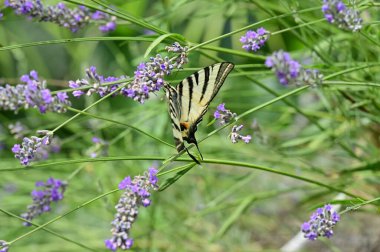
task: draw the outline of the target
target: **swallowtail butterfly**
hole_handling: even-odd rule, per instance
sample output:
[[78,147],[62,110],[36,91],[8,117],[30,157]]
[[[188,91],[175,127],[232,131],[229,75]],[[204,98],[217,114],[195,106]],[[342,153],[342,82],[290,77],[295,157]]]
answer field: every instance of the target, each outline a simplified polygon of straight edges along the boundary
[[190,154],[184,144],[184,139],[188,143],[194,143],[200,153],[195,134],[197,129],[197,125],[201,122],[203,117],[207,110],[209,105],[220,89],[229,73],[233,70],[234,64],[227,62],[223,62],[208,66],[201,70],[192,74],[180,82],[175,88],[167,84],[164,85],[169,106],[169,112],[177,151],[180,152],[185,149],[193,160],[197,163],[200,164],[198,160],[194,156]]

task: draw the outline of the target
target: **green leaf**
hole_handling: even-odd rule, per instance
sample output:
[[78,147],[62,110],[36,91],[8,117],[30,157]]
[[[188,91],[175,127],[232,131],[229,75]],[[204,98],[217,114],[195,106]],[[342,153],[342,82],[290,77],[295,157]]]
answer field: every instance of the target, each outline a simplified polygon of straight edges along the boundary
[[170,37],[177,38],[177,40],[184,41],[185,41],[185,38],[179,34],[173,33],[167,33],[169,34],[165,34],[158,37],[150,44],[146,51],[144,55],[144,58],[148,57],[148,56],[154,48],[158,46],[161,42]]
[[238,220],[238,219],[242,214],[256,199],[257,198],[253,195],[248,197],[247,197],[241,201],[240,205],[237,208],[223,224],[221,228],[215,235],[212,240],[216,239],[220,239],[228,230],[232,225],[232,224]]

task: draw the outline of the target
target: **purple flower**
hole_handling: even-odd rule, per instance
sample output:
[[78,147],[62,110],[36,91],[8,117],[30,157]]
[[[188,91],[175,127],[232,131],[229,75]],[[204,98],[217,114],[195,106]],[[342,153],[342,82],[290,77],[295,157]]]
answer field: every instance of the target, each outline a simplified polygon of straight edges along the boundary
[[126,177],[119,183],[118,189],[119,188],[121,190],[122,190],[128,187],[129,185],[130,187],[132,183],[131,183],[132,181],[130,177],[130,176]]
[[248,51],[256,51],[260,49],[265,43],[268,39],[270,35],[270,32],[261,27],[256,32],[254,31],[249,30],[245,35],[240,38],[240,42],[243,43],[243,44],[242,48]]
[[304,234],[304,237],[310,240],[316,240],[318,237],[323,236],[328,238],[332,237],[333,233],[333,229],[336,224],[340,221],[340,215],[333,210],[332,206],[328,204],[322,208],[318,208],[311,216],[309,221],[302,224],[301,226],[301,230]]
[[84,93],[84,92],[80,90],[76,90],[74,91],[73,92],[73,96],[75,97],[79,97],[83,95]]
[[57,97],[59,101],[64,103],[65,102],[67,101],[68,97],[67,93],[65,92],[57,92]]
[[116,28],[116,17],[99,11],[92,12],[91,10],[83,6],[79,6],[78,8],[74,8],[70,9],[66,5],[62,3],[52,6],[44,6],[40,0],[7,0],[5,5],[10,8],[14,9],[15,13],[19,15],[25,15],[30,18],[34,18],[39,21],[56,23],[60,26],[70,29],[73,33],[89,24],[91,21],[95,21],[100,24],[101,28],[105,23],[108,28],[103,31],[109,31]]
[[66,106],[70,106],[70,102],[67,100],[60,100],[57,96],[53,96],[50,91],[50,90],[46,88],[46,82],[39,80],[37,72],[33,70],[27,75],[23,75],[20,79],[23,84],[19,84],[15,86],[13,86],[6,84],[5,87],[0,86],[0,108],[6,110],[10,110],[17,111],[21,108],[38,108],[42,114],[48,111],[62,113],[66,111]]
[[224,103],[217,105],[217,109],[214,113],[214,117],[217,119],[218,119],[220,125],[223,125],[229,123],[232,119],[236,117],[238,115],[235,113],[233,113],[229,110],[225,108],[225,104]]
[[[27,207],[28,211],[20,216],[29,221],[42,214],[51,210],[51,203],[59,201],[63,199],[63,195],[65,190],[67,186],[67,182],[59,180],[60,179],[49,178],[46,183],[40,181],[35,183],[38,189],[32,191],[31,195],[33,200],[33,203]],[[31,224],[27,222],[22,223],[26,226],[30,226]]]
[[99,26],[99,30],[102,32],[106,33],[107,32],[114,31],[116,28],[116,23],[113,21],[109,21],[111,22],[107,22],[105,25]]
[[9,246],[9,245],[6,241],[2,240],[0,240],[0,252],[8,252]]
[[149,62],[144,62],[139,64],[136,70],[133,82],[123,89],[122,93],[138,102],[143,103],[149,98],[149,94],[154,92],[160,90],[164,83],[164,76],[170,75],[173,69],[182,67],[182,65],[188,62],[187,55],[188,47],[182,47],[179,43],[175,42],[172,46],[165,47],[168,52],[173,52],[177,54],[175,58],[163,57],[159,54],[156,55],[156,57],[151,57]]
[[13,154],[14,153],[16,153],[20,152],[21,148],[19,144],[15,144],[12,149]]
[[[160,90],[164,83],[164,76],[169,75],[174,68],[181,68],[183,64],[187,63],[187,47],[183,47],[178,43],[174,43],[173,45],[166,48],[168,52],[173,52],[177,54],[177,56],[170,59],[166,57],[163,58],[160,54],[155,57],[151,57],[149,62],[144,62],[139,64],[135,72],[134,80],[119,92],[126,97],[131,98],[143,104],[145,100],[149,98],[150,93]],[[111,76],[105,77],[97,73],[95,67],[91,67],[85,71],[88,78],[74,81],[69,81],[69,86],[72,88],[81,88],[83,89],[73,91],[73,95],[77,97],[84,95],[82,94],[91,95],[97,92],[101,97],[112,92],[118,88],[119,84],[106,85],[106,82],[111,82],[125,80],[130,77],[125,76],[117,77]],[[87,91],[82,91],[85,87]]]
[[72,88],[78,88],[81,86],[78,84],[78,80],[77,82],[71,81],[69,81],[69,87]]
[[88,78],[74,81],[69,81],[69,86],[72,88],[86,88],[87,90],[86,92],[82,90],[76,90],[72,92],[73,96],[79,97],[85,94],[89,96],[97,92],[101,97],[113,91],[118,88],[118,84],[102,86],[103,83],[108,82],[112,82],[121,80],[129,78],[126,76],[122,76],[118,77],[110,76],[106,77],[99,75],[96,71],[96,67],[92,66],[86,70],[86,77]]
[[231,132],[230,137],[232,143],[236,143],[240,140],[242,140],[246,143],[249,143],[251,140],[251,136],[249,135],[244,136],[239,134],[238,132],[243,128],[243,125],[237,126],[238,125],[234,125]]
[[347,8],[345,4],[340,0],[324,0],[323,2],[322,11],[326,19],[329,23],[333,23],[337,25],[340,29],[350,30],[354,32],[359,31],[362,27],[362,20],[359,12],[353,9]]
[[13,145],[12,151],[15,155],[15,158],[19,159],[20,163],[23,165],[27,165],[32,161],[34,160],[37,153],[42,146],[50,144],[53,136],[53,132],[45,131],[47,132],[43,132],[44,136],[40,138],[41,137],[32,136],[31,138],[25,137],[24,138],[21,145],[17,144]]
[[158,189],[156,173],[159,172],[154,168],[148,168],[150,169],[141,176],[135,176],[132,180],[128,175],[119,185],[119,190],[125,190],[118,203],[115,207],[117,211],[115,218],[111,223],[112,226],[111,231],[113,236],[109,239],[105,240],[105,247],[112,251],[116,251],[119,248],[123,250],[130,249],[133,244],[133,240],[130,236],[130,230],[133,224],[137,220],[140,206],[147,207],[151,204],[149,191]]
[[106,13],[97,10],[97,11],[94,12],[91,17],[93,20],[99,20],[104,19],[106,15],[105,15]]
[[157,175],[158,171],[156,168],[152,167],[151,168],[150,167],[148,171],[149,173],[149,182],[153,185],[157,185],[158,179],[156,175]]
[[36,80],[40,79],[38,78],[38,74],[35,70],[31,70],[33,71],[30,71],[30,77],[31,77],[35,80]]
[[309,85],[314,87],[322,84],[323,79],[323,75],[316,70],[311,70],[303,68],[300,63],[292,59],[289,53],[281,51],[274,52],[271,56],[268,56],[265,62],[265,65],[270,68],[274,71],[280,83],[284,85]]

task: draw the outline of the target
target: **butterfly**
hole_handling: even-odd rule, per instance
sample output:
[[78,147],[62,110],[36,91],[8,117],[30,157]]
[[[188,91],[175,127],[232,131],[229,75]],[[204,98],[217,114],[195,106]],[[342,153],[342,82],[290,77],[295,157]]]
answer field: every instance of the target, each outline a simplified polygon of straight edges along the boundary
[[188,150],[184,145],[184,141],[190,144],[193,143],[197,148],[203,160],[203,157],[199,149],[195,134],[198,125],[202,120],[210,104],[220,89],[229,73],[233,70],[234,64],[227,62],[222,62],[208,66],[201,70],[197,71],[180,82],[175,88],[167,84],[164,84],[169,107],[169,113],[173,130],[173,134],[177,151],[181,153],[185,148],[189,155],[196,163],[201,164]]

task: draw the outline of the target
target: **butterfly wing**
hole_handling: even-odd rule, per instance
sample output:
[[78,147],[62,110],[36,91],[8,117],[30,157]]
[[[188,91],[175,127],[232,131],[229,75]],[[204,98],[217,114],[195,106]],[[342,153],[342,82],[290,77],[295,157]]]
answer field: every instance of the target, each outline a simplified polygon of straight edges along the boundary
[[229,73],[234,69],[234,64],[227,62],[222,62],[207,67],[191,75],[179,83],[177,87],[177,94],[179,114],[179,127],[180,125],[182,139],[187,141],[189,143],[193,143],[197,145],[197,143],[194,135],[197,129],[197,125],[202,121],[203,116],[206,112],[210,103],[214,98],[220,89]]
[[169,113],[170,115],[173,132],[173,136],[175,141],[176,148],[178,152],[182,151],[185,147],[183,141],[182,134],[181,132],[179,118],[180,120],[180,105],[178,102],[178,94],[175,88],[171,87],[170,85],[164,84],[164,87],[166,91],[166,95],[169,105]]

